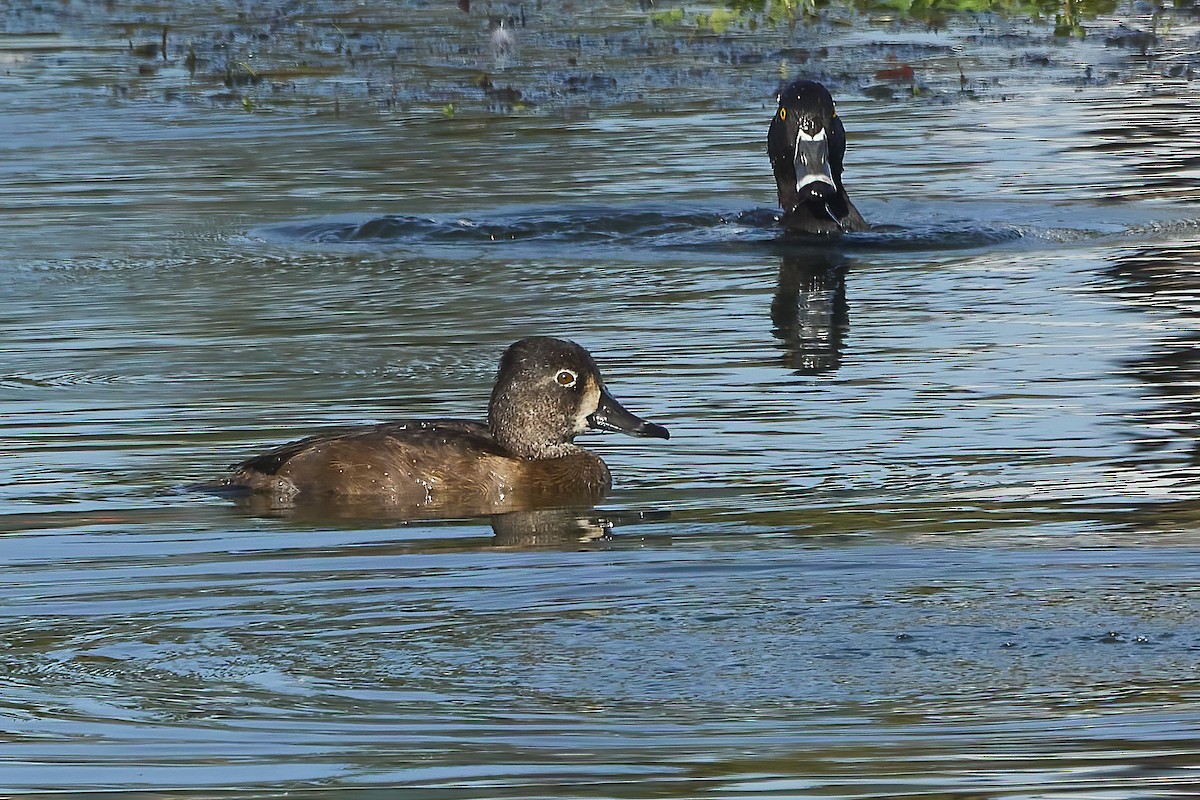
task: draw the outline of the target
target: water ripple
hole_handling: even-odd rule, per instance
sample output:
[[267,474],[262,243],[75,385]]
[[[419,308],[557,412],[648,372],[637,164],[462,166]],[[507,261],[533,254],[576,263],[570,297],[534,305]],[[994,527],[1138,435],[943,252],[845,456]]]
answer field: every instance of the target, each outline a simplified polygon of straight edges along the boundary
[[[780,234],[779,213],[769,208],[719,212],[599,207],[562,210],[532,211],[501,216],[475,217],[430,217],[393,215],[352,221],[338,219],[286,222],[251,229],[249,236],[280,243],[365,244],[404,247],[437,244],[470,244],[512,242],[533,242],[572,245],[609,244],[622,247],[751,247],[830,246],[851,251],[950,250],[979,248],[1027,239],[1048,243],[1072,243],[1104,235],[1096,230],[1014,224],[990,225],[969,219],[916,225],[880,224],[869,232],[834,239]],[[938,214],[938,209],[927,208],[926,213]]]

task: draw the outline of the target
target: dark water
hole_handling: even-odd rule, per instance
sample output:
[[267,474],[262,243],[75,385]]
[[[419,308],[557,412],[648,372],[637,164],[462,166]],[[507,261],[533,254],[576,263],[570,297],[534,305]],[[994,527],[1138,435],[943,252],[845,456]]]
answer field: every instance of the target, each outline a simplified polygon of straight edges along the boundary
[[[156,6],[104,11],[68,4],[11,8],[0,49],[0,521],[0,776],[5,793],[190,790],[196,796],[643,797],[1145,798],[1200,793],[1200,211],[1200,98],[1188,75],[1198,28],[1190,11],[1121,10],[1125,24],[1160,31],[1149,53],[1122,44],[1114,18],[1092,19],[1088,39],[1054,40],[1045,24],[988,17],[951,20],[934,31],[875,13],[721,34],[649,25],[634,6],[571,15],[529,7],[513,53],[493,50],[486,7],[460,17],[426,5],[356,12],[400,57],[392,94],[371,93],[379,59],[226,88],[215,40],[246,48],[259,24],[264,51],[302,30],[331,62],[332,24],[306,5],[256,18],[196,9],[196,27]],[[569,336],[591,348],[621,402],[672,430],[670,442],[589,436],[614,472],[615,492],[594,510],[431,522],[257,515],[185,488],[253,452],[328,425],[411,416],[480,416],[502,348],[532,333]],[[763,141],[780,70],[816,72],[833,86],[850,138],[846,180],[874,231],[833,242],[779,241]],[[900,84],[883,100],[874,72],[898,61],[916,66],[920,93]],[[127,50],[152,38],[165,14],[173,30],[167,66]],[[478,86],[480,69],[498,86],[523,86],[519,104]],[[204,14],[222,19],[237,36],[221,40]],[[193,75],[181,61],[191,40],[200,63]],[[572,66],[555,49],[580,36]]]

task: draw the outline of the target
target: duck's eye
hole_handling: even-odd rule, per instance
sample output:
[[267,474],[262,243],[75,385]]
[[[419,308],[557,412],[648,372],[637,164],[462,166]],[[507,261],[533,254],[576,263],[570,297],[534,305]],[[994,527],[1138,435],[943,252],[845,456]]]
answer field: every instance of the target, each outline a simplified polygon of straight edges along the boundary
[[780,120],[786,120],[787,115],[786,108],[779,108],[779,116]]
[[564,387],[574,387],[577,381],[577,375],[575,372],[565,369],[558,371],[556,376],[556,380],[558,384]]

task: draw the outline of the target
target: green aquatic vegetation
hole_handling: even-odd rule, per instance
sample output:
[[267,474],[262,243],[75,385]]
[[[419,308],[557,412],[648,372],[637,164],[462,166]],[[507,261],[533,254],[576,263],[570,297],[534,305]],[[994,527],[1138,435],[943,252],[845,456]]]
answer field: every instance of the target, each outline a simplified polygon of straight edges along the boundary
[[262,78],[246,60],[231,60],[226,63],[224,82],[226,86],[231,88],[239,86],[258,84]]
[[760,25],[775,25],[794,22],[798,16],[813,13],[816,8],[816,0],[732,0],[723,6],[715,5],[690,14],[683,6],[650,13],[650,22],[657,27],[686,26],[718,34],[724,33],[731,27],[744,27],[753,31]]
[[792,19],[806,6],[811,7],[815,5],[813,0],[731,0],[725,4],[731,10],[741,15],[758,15],[764,17],[767,21],[774,22]]
[[1081,21],[1114,11],[1117,5],[1116,0],[852,0],[854,9],[867,12],[885,8],[903,13],[914,18],[923,19],[936,15],[944,15],[958,13],[992,13],[1007,16],[1026,16],[1036,19],[1053,17],[1056,21],[1056,34],[1060,26],[1066,25],[1072,34],[1082,35]]
[[683,23],[685,16],[683,7],[675,9],[670,9],[663,11],[654,12],[650,14],[650,20],[653,25],[664,27],[676,25]]
[[990,13],[1008,16],[1027,16],[1034,19],[1052,18],[1055,22],[1055,34],[1062,36],[1084,36],[1083,21],[1116,11],[1117,0],[848,0],[844,3],[833,0],[727,0],[725,4],[708,6],[690,13],[684,6],[652,12],[650,22],[657,27],[681,26],[721,34],[734,27],[743,27],[752,30],[761,25],[775,25],[794,22],[798,19],[841,8],[863,13],[888,12],[919,20],[934,19],[957,13],[966,14]]
[[723,33],[728,27],[745,21],[742,16],[735,11],[717,8],[708,14],[697,15],[697,23],[700,27],[708,29],[717,34]]

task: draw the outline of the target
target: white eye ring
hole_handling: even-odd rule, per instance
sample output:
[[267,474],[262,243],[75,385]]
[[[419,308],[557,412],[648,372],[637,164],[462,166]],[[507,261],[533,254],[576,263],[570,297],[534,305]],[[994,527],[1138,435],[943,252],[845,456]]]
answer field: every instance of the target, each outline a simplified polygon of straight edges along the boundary
[[558,384],[566,388],[571,388],[575,386],[578,378],[577,373],[567,369],[562,369],[557,374],[555,379]]

